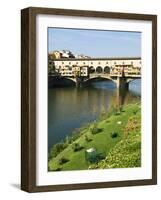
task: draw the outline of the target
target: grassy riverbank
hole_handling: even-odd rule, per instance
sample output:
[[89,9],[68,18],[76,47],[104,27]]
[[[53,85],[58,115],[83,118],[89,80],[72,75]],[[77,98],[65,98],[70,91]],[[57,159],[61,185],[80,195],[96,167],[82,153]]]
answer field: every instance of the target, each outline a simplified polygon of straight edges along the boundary
[[[118,109],[114,108],[108,114],[104,113],[100,116],[98,120],[85,126],[81,128],[73,136],[65,138],[64,142],[58,144],[57,146],[55,145],[50,152],[48,165],[49,171],[72,170],[107,168],[139,167],[141,164],[141,135],[140,131],[141,127],[141,113],[140,104],[130,104],[125,106]],[[85,151],[91,148],[94,148],[100,156],[96,163],[92,163],[86,160]]]

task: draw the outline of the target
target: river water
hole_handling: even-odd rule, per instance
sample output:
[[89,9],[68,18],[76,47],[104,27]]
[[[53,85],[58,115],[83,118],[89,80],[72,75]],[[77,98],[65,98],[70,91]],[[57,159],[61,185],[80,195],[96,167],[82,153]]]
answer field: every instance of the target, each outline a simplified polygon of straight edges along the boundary
[[108,111],[111,106],[115,106],[122,105],[135,102],[140,101],[141,97],[141,80],[133,80],[129,85],[129,90],[122,92],[118,90],[113,82],[109,81],[93,82],[90,86],[81,88],[70,87],[56,88],[49,89],[48,94],[48,151],[52,146],[52,145],[57,143],[64,139],[66,135],[70,135],[74,129],[79,128],[84,124],[90,122],[94,120],[103,112]]

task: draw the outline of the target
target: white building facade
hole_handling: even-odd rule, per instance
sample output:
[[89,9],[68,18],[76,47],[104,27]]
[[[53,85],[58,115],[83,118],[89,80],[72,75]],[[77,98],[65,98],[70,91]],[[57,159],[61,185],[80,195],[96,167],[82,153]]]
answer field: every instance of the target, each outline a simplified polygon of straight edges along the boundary
[[121,75],[122,68],[124,71],[125,75],[136,74],[141,74],[141,58],[139,57],[132,57],[130,58],[84,58],[79,59],[73,58],[65,58],[57,59],[53,61],[53,65],[55,66],[55,71],[61,75],[62,76],[73,77],[77,75],[82,76],[87,76],[92,73],[107,73],[111,75],[112,76]]

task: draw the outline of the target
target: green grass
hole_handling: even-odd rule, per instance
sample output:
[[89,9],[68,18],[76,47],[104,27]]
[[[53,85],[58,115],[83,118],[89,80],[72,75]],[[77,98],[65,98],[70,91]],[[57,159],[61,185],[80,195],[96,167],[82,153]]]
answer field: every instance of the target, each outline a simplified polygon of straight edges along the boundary
[[[141,122],[140,105],[138,104],[129,104],[121,109],[121,112],[115,111],[110,113],[110,115],[105,113],[97,120],[89,125],[80,129],[79,136],[75,141],[70,144],[56,156],[50,156],[50,161],[49,159],[48,165],[49,171],[62,170],[79,170],[93,168],[105,168],[128,167],[135,167],[140,166],[141,137],[140,130],[140,120]],[[90,148],[95,148],[98,152],[102,152],[106,155],[105,159],[96,164],[92,165],[85,160],[85,150]],[[73,143],[78,143],[82,148],[77,151],[73,151]],[[91,127],[96,126],[100,131],[94,134],[91,133]],[[65,158],[69,160],[63,164],[59,164],[60,158]],[[110,137],[113,132],[117,133],[117,137]],[[87,141],[87,136],[91,140]],[[117,122],[121,122],[120,124]]]

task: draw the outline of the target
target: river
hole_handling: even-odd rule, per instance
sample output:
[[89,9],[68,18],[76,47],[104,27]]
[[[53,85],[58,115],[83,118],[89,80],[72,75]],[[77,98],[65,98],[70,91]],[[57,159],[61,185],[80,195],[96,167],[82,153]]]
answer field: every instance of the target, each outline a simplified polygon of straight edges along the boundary
[[129,85],[129,90],[122,92],[118,90],[113,82],[109,81],[93,82],[90,86],[81,88],[69,87],[53,88],[48,90],[48,151],[52,146],[52,145],[57,143],[64,139],[66,135],[70,135],[74,129],[79,128],[84,124],[92,121],[96,119],[102,111],[103,112],[108,111],[111,106],[115,106],[122,105],[135,102],[140,101],[141,97],[141,80],[133,80]]

